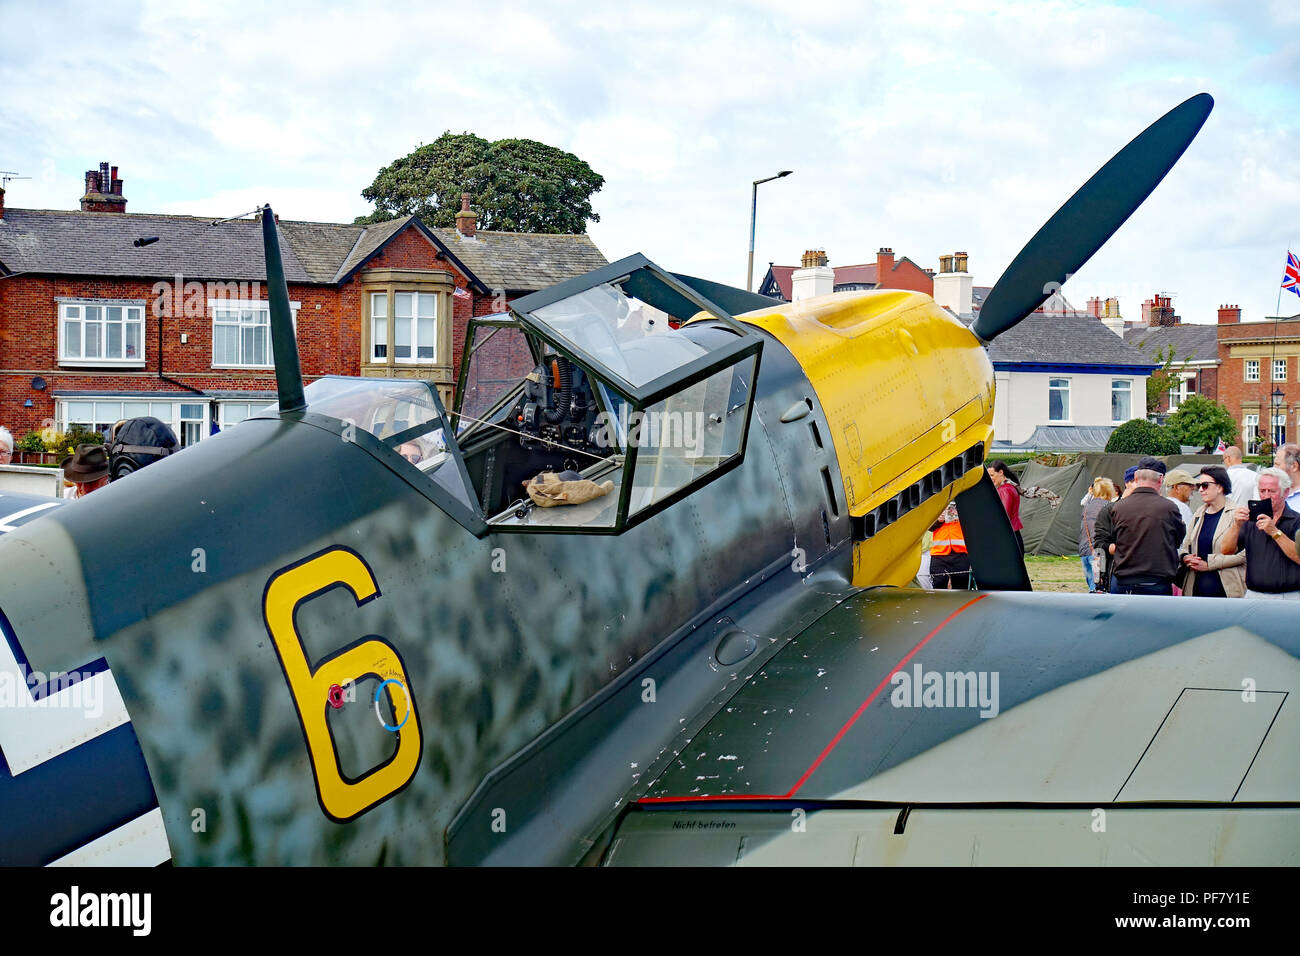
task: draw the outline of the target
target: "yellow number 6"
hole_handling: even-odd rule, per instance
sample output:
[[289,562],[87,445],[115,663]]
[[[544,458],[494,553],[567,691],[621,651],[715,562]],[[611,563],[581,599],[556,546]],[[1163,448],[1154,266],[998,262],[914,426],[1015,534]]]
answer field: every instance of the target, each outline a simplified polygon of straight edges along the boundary
[[[420,726],[414,699],[401,658],[393,646],[374,635],[311,666],[294,619],[299,605],[340,584],[351,591],[359,606],[379,596],[378,585],[369,567],[354,551],[337,545],[274,573],[266,585],[263,602],[264,620],[280,661],[308,747],[319,801],[324,812],[337,822],[349,821],[408,785],[418,766],[422,747]],[[398,718],[397,747],[391,759],[354,780],[343,778],[326,717],[329,688],[372,676],[385,683]]]

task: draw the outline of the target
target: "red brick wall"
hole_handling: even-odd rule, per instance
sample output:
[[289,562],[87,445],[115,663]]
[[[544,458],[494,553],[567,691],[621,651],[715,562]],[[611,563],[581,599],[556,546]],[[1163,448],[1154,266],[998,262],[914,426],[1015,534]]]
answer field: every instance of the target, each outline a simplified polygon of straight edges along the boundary
[[[1218,400],[1228,408],[1241,429],[1244,401],[1259,402],[1260,433],[1268,434],[1268,411],[1273,390],[1281,388],[1284,396],[1283,407],[1287,413],[1287,441],[1295,441],[1297,434],[1297,408],[1300,404],[1300,356],[1283,354],[1295,349],[1294,341],[1279,345],[1277,358],[1287,358],[1287,382],[1272,382],[1270,354],[1258,356],[1260,363],[1260,381],[1247,383],[1245,379],[1245,357],[1230,357],[1230,342],[1249,338],[1271,340],[1274,334],[1274,323],[1268,322],[1237,323],[1218,325],[1220,366],[1218,380]],[[1300,335],[1300,320],[1277,322],[1276,331],[1279,340],[1293,339]]]
[[[0,305],[0,422],[19,435],[55,417],[54,390],[177,392],[179,388],[157,377],[159,318],[155,314],[155,283],[148,280],[18,276],[4,281]],[[143,368],[86,369],[58,365],[58,302],[58,297],[143,300],[146,304]],[[214,369],[212,363],[213,337],[206,282],[172,297],[170,281],[164,311],[180,312],[163,318],[163,374],[198,389],[275,390],[274,370]],[[326,374],[358,375],[360,362],[359,291],[352,282],[342,290],[324,286],[289,285],[290,300],[302,303],[298,314],[297,337],[303,373],[308,380]],[[265,286],[249,284],[243,288],[250,297],[266,299]],[[38,392],[30,387],[32,377],[45,377],[48,388]],[[33,409],[22,407],[27,398],[33,399]],[[187,334],[187,343],[180,342],[181,332]]]
[[438,250],[417,228],[409,226],[390,239],[377,255],[366,264],[366,269],[451,269],[450,264],[444,259],[439,258]]
[[878,273],[879,288],[890,289],[917,291],[933,296],[933,278],[907,260],[901,260],[896,263],[894,268]]

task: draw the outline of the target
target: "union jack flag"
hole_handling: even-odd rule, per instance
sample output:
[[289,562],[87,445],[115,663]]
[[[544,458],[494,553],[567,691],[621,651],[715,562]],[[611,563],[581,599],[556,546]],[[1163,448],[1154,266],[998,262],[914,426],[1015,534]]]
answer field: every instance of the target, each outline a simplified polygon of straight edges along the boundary
[[1288,251],[1287,256],[1287,263],[1281,288],[1289,290],[1300,296],[1300,262],[1295,255]]

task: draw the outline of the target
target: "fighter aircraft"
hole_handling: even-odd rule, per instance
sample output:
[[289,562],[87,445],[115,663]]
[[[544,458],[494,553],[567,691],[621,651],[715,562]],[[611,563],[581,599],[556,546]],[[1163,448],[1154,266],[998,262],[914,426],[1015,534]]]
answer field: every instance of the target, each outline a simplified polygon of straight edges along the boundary
[[[428,382],[328,377],[302,386],[273,214],[262,211],[279,404],[225,432],[0,536],[0,861],[11,864],[206,864],[1121,863],[1296,862],[1299,720],[1284,704],[1300,684],[1294,616],[1264,602],[1034,594],[982,462],[992,435],[994,376],[984,345],[1032,311],[1125,221],[1186,150],[1213,106],[1204,93],[1176,107],[1128,144],[1058,211],[1012,263],[969,329],[920,293],[848,292],[784,305],[631,257],[523,299],[470,329],[457,407],[449,414]],[[923,530],[956,498],[981,592],[911,590]],[[489,353],[517,362],[519,380],[492,385],[480,364]]]

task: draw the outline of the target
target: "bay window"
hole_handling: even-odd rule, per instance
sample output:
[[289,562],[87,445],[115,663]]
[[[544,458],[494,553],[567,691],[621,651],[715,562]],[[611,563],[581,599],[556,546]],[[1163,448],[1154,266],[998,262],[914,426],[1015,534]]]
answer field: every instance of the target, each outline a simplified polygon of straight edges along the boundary
[[399,363],[436,364],[436,296],[432,294],[412,292],[394,292],[393,353],[394,360]]

